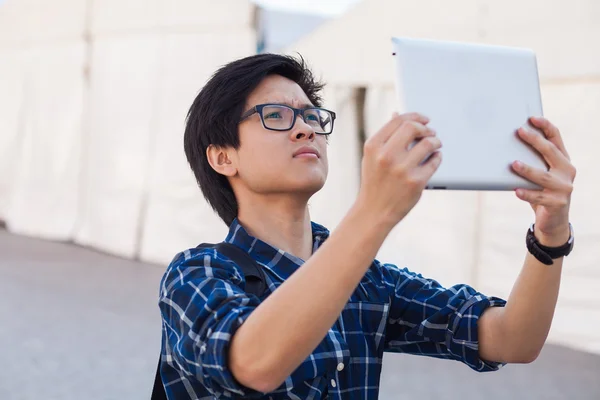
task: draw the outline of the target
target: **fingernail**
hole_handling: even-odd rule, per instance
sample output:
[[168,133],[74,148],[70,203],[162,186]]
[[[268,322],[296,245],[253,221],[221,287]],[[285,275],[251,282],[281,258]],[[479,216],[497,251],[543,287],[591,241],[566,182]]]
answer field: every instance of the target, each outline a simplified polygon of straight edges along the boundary
[[523,165],[520,161],[515,161],[514,164],[515,168],[520,169],[524,166]]
[[521,189],[517,189],[516,192],[517,196],[522,197],[523,193],[523,190]]

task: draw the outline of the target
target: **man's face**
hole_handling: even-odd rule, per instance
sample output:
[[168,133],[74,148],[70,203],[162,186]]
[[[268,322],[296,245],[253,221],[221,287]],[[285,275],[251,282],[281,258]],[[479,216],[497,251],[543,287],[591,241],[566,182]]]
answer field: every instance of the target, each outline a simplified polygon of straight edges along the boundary
[[[272,131],[263,127],[259,114],[255,113],[239,124],[240,145],[237,154],[238,177],[246,188],[255,193],[268,194],[296,193],[300,195],[305,195],[307,199],[323,187],[328,173],[327,148],[326,137],[315,133],[313,128],[304,122],[302,117],[298,116],[292,129],[288,131]],[[304,108],[312,105],[300,86],[291,80],[278,75],[271,75],[264,79],[248,98],[244,111],[260,104],[273,103],[286,105],[297,108]],[[300,150],[307,147],[316,150],[318,156],[308,154],[294,155]]]

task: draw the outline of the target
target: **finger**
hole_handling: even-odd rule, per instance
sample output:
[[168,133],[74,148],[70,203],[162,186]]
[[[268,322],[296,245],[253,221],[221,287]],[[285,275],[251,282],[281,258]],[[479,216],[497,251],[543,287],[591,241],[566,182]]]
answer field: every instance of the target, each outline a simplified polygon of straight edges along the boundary
[[562,152],[564,156],[570,159],[561,135],[559,129],[547,119],[542,117],[531,117],[530,120],[531,124],[537,128],[541,129],[547,139],[551,142]]
[[533,205],[538,205],[550,207],[554,207],[559,208],[568,205],[568,196],[564,194],[543,191],[522,189],[517,189],[516,192],[517,197]]
[[399,126],[401,125],[403,121],[396,112],[391,119],[375,134],[368,139],[367,142],[377,147],[381,146],[388,141],[388,140]]
[[516,173],[526,179],[544,188],[551,189],[551,190],[568,191],[572,190],[572,184],[565,182],[551,172],[533,167],[519,161],[515,161],[511,166]]
[[416,171],[418,177],[426,182],[428,182],[433,175],[437,170],[441,164],[442,158],[442,153],[438,151],[433,153],[425,163],[417,168],[417,173]]
[[435,136],[435,131],[415,121],[406,121],[397,129],[385,145],[386,151],[390,151],[396,154],[402,154],[408,150],[408,146],[416,140],[428,137]]
[[568,158],[560,151],[556,145],[547,139],[541,134],[529,128],[521,127],[517,131],[520,138],[530,145],[541,154],[550,166],[557,167],[569,162]]
[[417,113],[413,113],[401,115],[397,113],[393,113],[391,120],[386,123],[383,128],[368,140],[373,143],[372,144],[380,146],[386,143],[392,136],[401,125],[406,121],[413,120],[419,123],[424,124],[430,122],[428,118]]
[[422,114],[413,112],[414,113],[410,113],[400,114],[399,117],[405,121],[414,121],[420,123],[424,125],[428,124],[430,121],[430,119]]
[[410,166],[416,166],[420,164],[428,157],[433,153],[440,149],[442,145],[441,141],[435,136],[431,136],[422,139],[410,150],[406,161]]

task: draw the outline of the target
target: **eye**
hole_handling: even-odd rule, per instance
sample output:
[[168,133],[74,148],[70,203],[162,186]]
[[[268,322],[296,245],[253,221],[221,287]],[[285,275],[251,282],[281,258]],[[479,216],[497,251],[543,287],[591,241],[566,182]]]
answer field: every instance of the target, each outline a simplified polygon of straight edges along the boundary
[[273,112],[269,113],[264,116],[265,119],[281,119],[281,113],[277,111],[278,112]]
[[318,122],[319,120],[319,118],[314,114],[309,114],[311,115],[307,115],[306,118],[307,121],[314,121]]

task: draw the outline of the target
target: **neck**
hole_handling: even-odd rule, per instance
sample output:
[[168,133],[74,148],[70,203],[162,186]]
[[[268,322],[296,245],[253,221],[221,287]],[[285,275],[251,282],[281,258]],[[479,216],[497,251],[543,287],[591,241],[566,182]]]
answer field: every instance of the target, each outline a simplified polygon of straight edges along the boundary
[[306,260],[311,256],[313,244],[311,222],[306,199],[299,200],[300,196],[287,195],[263,196],[258,195],[244,196],[244,201],[238,201],[238,219],[249,234],[275,247],[302,259]]

